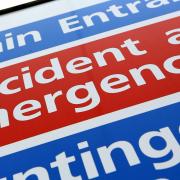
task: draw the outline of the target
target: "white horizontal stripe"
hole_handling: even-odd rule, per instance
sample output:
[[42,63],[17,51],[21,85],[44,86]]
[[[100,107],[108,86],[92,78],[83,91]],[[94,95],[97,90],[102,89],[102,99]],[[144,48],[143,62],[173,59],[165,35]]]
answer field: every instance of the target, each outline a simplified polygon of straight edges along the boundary
[[166,96],[153,100],[136,105],[120,110],[104,115],[87,120],[79,123],[68,126],[39,135],[18,142],[3,146],[0,149],[0,157],[1,157],[17,152],[30,148],[46,143],[62,138],[72,135],[101,126],[122,120],[128,117],[130,117],[147,112],[153,110],[170,105],[175,103],[180,102],[180,92],[179,92]]
[[104,38],[114,35],[115,35],[132,30],[150,25],[167,20],[180,16],[180,11],[177,11],[172,13],[158,17],[147,20],[133,24],[116,29],[112,30],[102,33],[92,36],[78,40],[68,43],[64,44],[54,47],[37,52],[33,53],[32,54],[23,56],[3,62],[0,63],[0,68],[8,67],[9,66],[22,62],[26,61],[31,60],[34,58],[35,58],[49,54],[67,49],[73,47],[81,45],[94,41]]
[[81,3],[77,3],[77,0],[58,0],[54,1],[48,2],[47,3],[28,8],[24,10],[20,10],[15,12],[0,16],[0,31],[6,30],[12,28],[19,26],[20,26],[34,22],[48,18],[66,13],[80,9],[94,5],[99,4],[103,2],[110,1],[108,0],[81,0]]

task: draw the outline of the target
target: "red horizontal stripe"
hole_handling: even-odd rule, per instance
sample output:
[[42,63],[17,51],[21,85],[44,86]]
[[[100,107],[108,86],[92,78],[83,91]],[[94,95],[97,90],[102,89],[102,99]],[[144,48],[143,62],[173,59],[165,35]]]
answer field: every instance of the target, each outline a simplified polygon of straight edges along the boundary
[[[9,111],[10,124],[8,127],[0,129],[0,145],[4,145],[43,133],[79,122],[108,113],[147,101],[154,99],[180,91],[180,86],[179,75],[177,74],[170,73],[164,69],[163,64],[165,60],[173,56],[178,55],[179,51],[179,46],[170,44],[168,42],[168,38],[165,34],[167,31],[178,28],[179,17],[175,19],[159,23],[142,28],[106,38],[90,43],[45,56],[5,68],[0,70],[0,82],[12,76],[19,76],[20,78],[19,82],[12,83],[10,87],[22,86],[22,92],[12,95],[6,95],[0,94],[0,108],[5,108]],[[34,88],[27,90],[23,89],[21,68],[28,66],[30,68],[32,77],[34,77],[35,72],[41,68],[50,65],[50,61],[49,60],[57,57],[59,58],[64,74],[65,78],[53,82],[45,85],[39,84],[33,80]],[[66,97],[66,93],[70,88],[79,84],[84,84],[92,80],[100,97],[100,103],[94,108],[85,112],[78,113],[74,109],[79,106],[69,103]],[[41,110],[42,116],[32,120],[21,122],[16,120],[13,116],[12,111],[17,104],[30,99],[40,101],[43,107]],[[112,94],[104,92],[100,86],[102,79],[112,74],[124,74],[129,80],[128,84],[132,87],[131,88],[123,92]],[[165,78],[161,80],[156,80],[150,72],[144,72],[143,75],[148,84],[142,86],[138,86],[129,72],[130,69],[141,67],[146,64],[154,64],[159,67],[165,76]],[[93,69],[87,72],[80,74],[72,74],[67,72],[66,65],[71,59],[76,58],[82,56],[86,56],[92,60]],[[107,55],[108,61],[108,65],[104,67],[98,67],[96,60],[92,55],[95,52],[104,50],[112,47],[120,49],[126,60],[118,62],[111,55]],[[59,90],[64,94],[58,98],[56,102],[58,109],[57,111],[48,115],[43,97],[46,94],[53,93]],[[140,56],[135,56],[129,53],[126,48],[121,48],[120,45],[129,38],[133,40],[139,40],[140,42],[138,48],[142,50],[147,50],[147,54]],[[79,95],[84,96],[87,94],[82,90]],[[179,68],[179,62],[174,65]]]

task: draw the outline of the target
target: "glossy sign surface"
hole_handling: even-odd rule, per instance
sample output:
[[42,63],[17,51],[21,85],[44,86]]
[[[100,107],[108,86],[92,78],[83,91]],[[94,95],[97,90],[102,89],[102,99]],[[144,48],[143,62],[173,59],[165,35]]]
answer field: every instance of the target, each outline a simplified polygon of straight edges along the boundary
[[[180,159],[179,131],[180,125],[179,117],[180,89],[180,40],[180,21],[179,12],[180,4],[178,0],[166,1],[162,0],[134,1],[124,0],[120,2],[115,0],[107,1],[87,1],[78,6],[74,0],[68,1],[56,1],[0,17],[0,30],[0,113],[0,167],[0,180],[17,180],[36,179],[40,180],[59,179],[133,179],[173,179],[178,180],[178,175]],[[12,24],[6,23],[13,19]]]

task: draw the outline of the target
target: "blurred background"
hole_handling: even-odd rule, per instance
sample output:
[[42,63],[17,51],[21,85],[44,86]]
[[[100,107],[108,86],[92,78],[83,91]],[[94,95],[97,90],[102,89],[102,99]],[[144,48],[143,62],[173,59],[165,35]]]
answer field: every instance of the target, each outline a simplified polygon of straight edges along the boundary
[[32,2],[37,0],[0,0],[0,10],[2,10],[16,6],[26,3]]

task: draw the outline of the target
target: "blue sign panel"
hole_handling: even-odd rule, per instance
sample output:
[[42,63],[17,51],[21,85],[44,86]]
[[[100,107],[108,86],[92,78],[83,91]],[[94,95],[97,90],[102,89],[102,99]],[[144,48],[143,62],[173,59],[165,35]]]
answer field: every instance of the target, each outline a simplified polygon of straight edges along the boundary
[[15,58],[45,49],[53,47],[94,35],[111,30],[135,23],[177,11],[180,7],[179,0],[169,0],[164,1],[150,0],[135,1],[129,0],[113,0],[97,5],[75,11],[36,22],[0,32],[0,62]]
[[57,140],[49,143],[1,158],[0,165],[0,180],[22,180],[26,179],[53,180],[63,179],[67,180],[76,179],[117,179],[130,180],[134,179],[139,180],[152,180],[164,178],[164,179],[177,180],[179,179],[180,166],[180,128],[180,113],[178,113],[180,107],[180,103],[179,103],[155,110],[100,127],[62,139]]
[[[64,0],[67,6],[62,10],[57,7],[54,1],[33,9],[29,8],[19,22],[13,25],[8,23],[14,14],[17,21],[16,12],[6,18],[2,18],[5,26],[0,28],[0,137],[0,180],[84,180],[88,179],[117,180],[180,180],[180,98],[179,63],[180,57],[178,48],[180,44],[179,18],[180,0],[110,0],[105,2],[90,0],[78,7],[71,7],[74,1],[69,0],[69,4]],[[54,14],[46,14],[43,7],[55,10]],[[31,11],[33,18],[28,18]]]

